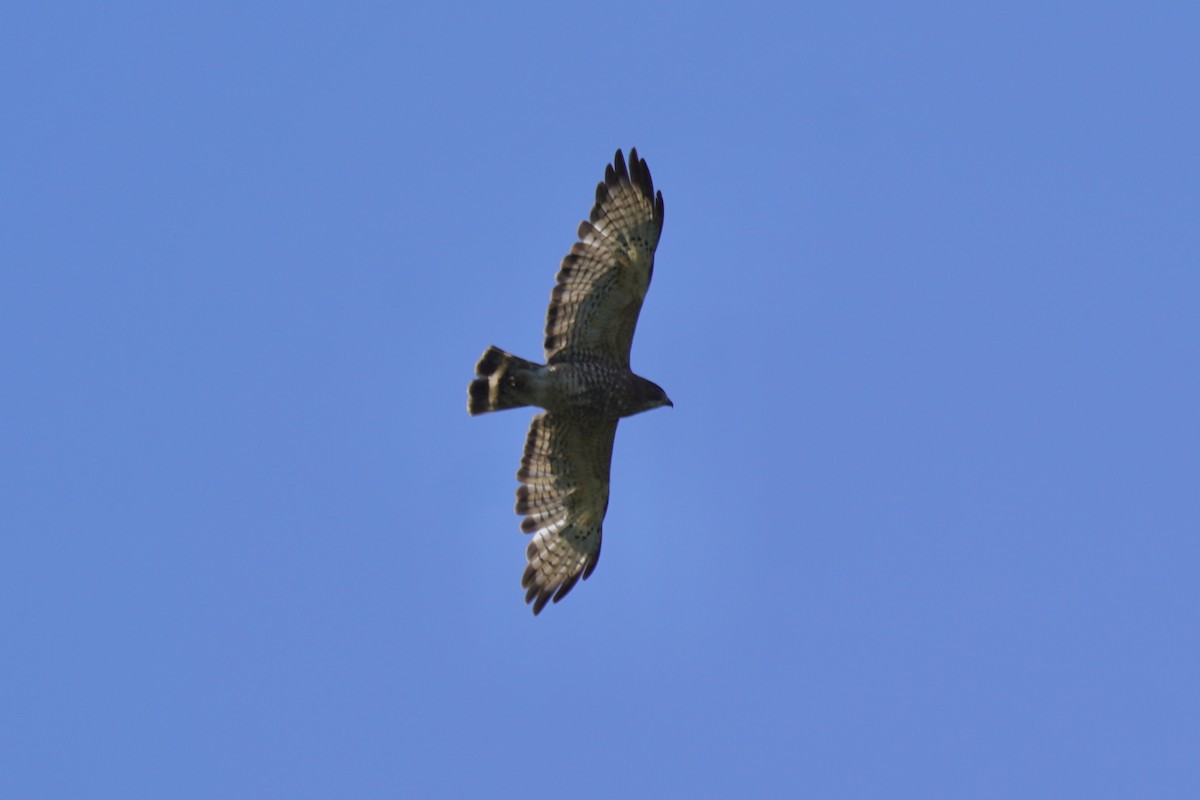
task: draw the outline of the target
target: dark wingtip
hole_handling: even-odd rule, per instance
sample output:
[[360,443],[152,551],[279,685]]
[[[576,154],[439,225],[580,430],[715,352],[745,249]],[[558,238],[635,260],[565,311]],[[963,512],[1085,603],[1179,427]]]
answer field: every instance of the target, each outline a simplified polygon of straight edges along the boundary
[[653,180],[648,166],[644,160],[636,157],[636,148],[631,149],[630,168],[631,181],[641,192],[647,199],[654,198]]
[[617,176],[628,178],[629,174],[623,154],[621,149],[617,149],[616,153],[615,153],[612,166]]
[[[664,215],[664,205],[661,192],[654,189],[653,179],[647,162],[638,156],[637,147],[630,148],[627,174],[632,185],[648,200],[654,203],[654,215],[660,234]],[[618,156],[622,152],[618,150]]]
[[552,602],[556,604],[571,591],[580,578],[580,574],[576,573],[564,581],[552,598]]

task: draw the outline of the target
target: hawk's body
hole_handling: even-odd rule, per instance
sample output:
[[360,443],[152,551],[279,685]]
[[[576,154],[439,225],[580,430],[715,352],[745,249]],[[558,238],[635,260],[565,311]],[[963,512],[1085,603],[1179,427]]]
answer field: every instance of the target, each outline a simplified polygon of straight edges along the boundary
[[588,220],[580,224],[577,242],[562,262],[547,314],[544,366],[491,347],[482,355],[469,390],[468,412],[475,414],[524,406],[537,406],[546,410],[533,418],[519,472],[516,511],[525,516],[521,530],[534,534],[522,583],[537,615],[549,600],[558,601],[582,578],[590,576],[599,558],[603,518],[607,508],[611,457],[618,418],[672,403],[659,386],[631,373],[629,357],[636,321],[653,272],[654,252],[664,223],[662,193],[655,193],[648,168],[633,149],[628,168],[619,149],[596,191],[596,201]]

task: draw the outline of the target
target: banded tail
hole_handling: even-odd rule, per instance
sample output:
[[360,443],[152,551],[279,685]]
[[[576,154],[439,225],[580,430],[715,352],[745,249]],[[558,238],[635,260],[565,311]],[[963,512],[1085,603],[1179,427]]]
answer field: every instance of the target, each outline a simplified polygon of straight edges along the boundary
[[477,377],[469,384],[468,413],[474,415],[529,405],[528,399],[529,381],[541,366],[491,346],[484,353],[475,367]]

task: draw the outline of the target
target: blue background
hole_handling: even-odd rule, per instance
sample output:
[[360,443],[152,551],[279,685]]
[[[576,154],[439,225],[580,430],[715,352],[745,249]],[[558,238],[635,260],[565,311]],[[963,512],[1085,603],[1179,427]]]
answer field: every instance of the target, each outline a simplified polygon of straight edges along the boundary
[[[13,798],[638,797],[1001,798],[1200,797],[1200,233],[1200,14],[1192,3],[541,4],[26,4],[1,14],[2,194],[0,549],[0,795]],[[534,620],[518,588],[526,542],[511,508],[527,410],[469,419],[464,406],[473,364],[488,343],[537,358],[552,278],[614,150],[636,145],[666,199],[666,226],[633,354],[634,369],[665,387],[676,405],[620,424],[603,559],[593,578]]]

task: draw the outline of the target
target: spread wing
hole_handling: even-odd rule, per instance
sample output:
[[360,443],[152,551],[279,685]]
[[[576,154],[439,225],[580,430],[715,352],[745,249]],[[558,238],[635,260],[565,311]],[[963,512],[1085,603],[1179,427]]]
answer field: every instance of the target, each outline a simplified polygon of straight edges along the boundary
[[600,553],[603,519],[608,505],[610,464],[617,422],[613,420],[583,420],[543,412],[534,417],[528,434],[518,479],[522,484],[517,491],[516,513],[526,515],[521,524],[522,531],[534,534],[526,552],[528,564],[522,579],[522,587],[527,590],[526,603],[532,603],[535,616],[551,600],[556,603],[567,594],[581,577],[586,579],[596,567]]
[[548,311],[544,346],[547,363],[593,357],[627,366],[637,319],[652,276],[654,253],[663,227],[664,209],[661,192],[655,193],[647,164],[631,149],[628,170],[621,151],[617,150],[612,164],[606,167],[605,180],[597,186],[595,203],[588,220],[579,224],[578,241],[562,261]]

